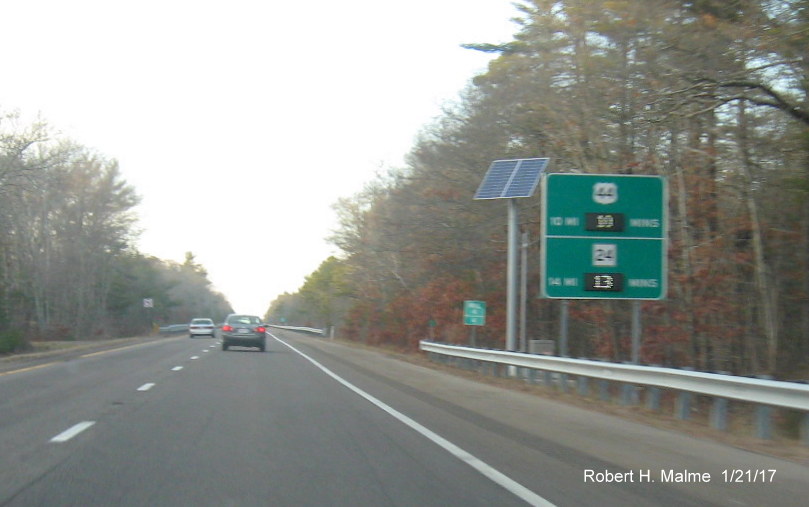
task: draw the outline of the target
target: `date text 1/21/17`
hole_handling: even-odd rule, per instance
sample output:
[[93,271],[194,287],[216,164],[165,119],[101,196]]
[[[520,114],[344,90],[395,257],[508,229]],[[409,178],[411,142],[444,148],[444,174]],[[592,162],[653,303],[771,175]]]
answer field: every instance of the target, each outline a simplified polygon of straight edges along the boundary
[[776,472],[776,469],[727,469],[722,471],[723,481],[729,483],[772,483]]

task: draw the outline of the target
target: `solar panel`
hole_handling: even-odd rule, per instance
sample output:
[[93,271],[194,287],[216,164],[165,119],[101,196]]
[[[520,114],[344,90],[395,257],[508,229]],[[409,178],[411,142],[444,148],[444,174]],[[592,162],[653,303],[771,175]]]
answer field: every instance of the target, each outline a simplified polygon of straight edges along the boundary
[[531,159],[500,160],[492,162],[473,199],[493,199],[506,198],[529,197],[533,194],[542,173],[548,164],[549,158],[535,158]]
[[509,184],[504,191],[503,197],[509,198],[518,197],[528,197],[532,196],[537,185],[541,174],[547,165],[549,159],[545,158],[543,159],[525,159],[521,160],[517,167]]
[[500,160],[492,162],[486,174],[475,195],[474,199],[490,199],[501,198],[503,192],[511,178],[519,162],[518,160]]

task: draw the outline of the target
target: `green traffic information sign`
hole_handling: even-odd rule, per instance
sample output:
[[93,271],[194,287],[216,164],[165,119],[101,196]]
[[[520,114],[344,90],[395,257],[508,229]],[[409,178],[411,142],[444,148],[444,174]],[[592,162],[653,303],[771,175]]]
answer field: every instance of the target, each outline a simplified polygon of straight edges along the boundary
[[486,309],[486,303],[483,301],[474,301],[469,300],[464,301],[463,312],[463,320],[465,325],[476,326],[481,326],[485,325]]
[[542,297],[568,299],[660,299],[665,298],[668,215],[666,180],[658,176],[574,174],[553,174],[544,175],[542,182],[541,282]]

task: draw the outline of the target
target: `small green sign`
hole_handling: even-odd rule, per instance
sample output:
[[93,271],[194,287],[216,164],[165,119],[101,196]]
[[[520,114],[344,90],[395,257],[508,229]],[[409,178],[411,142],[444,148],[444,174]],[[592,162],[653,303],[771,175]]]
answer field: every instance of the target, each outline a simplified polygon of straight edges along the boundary
[[666,182],[664,178],[657,176],[576,174],[555,174],[546,174],[542,182],[542,218],[541,251],[542,296],[548,298],[577,299],[663,299],[666,292],[666,265],[668,220]]
[[464,301],[463,314],[463,320],[465,325],[476,326],[481,326],[485,325],[486,311],[486,303],[483,301],[476,301],[469,300]]

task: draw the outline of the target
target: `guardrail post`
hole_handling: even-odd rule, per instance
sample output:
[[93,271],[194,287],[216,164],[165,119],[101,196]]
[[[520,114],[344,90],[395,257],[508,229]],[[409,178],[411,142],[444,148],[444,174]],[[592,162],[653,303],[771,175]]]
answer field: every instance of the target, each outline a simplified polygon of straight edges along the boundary
[[588,396],[589,392],[589,378],[584,376],[578,376],[577,378],[578,394],[582,396]]
[[726,431],[728,427],[728,420],[727,416],[728,410],[728,400],[725,398],[716,397],[713,402],[710,417],[711,426],[715,429],[722,431]]
[[609,382],[610,381],[602,379],[598,381],[599,385],[599,398],[603,401],[610,401]]
[[772,438],[772,417],[771,419],[772,409],[770,406],[762,405],[756,405],[756,437],[758,438],[767,440]]
[[[757,405],[755,410],[756,430],[756,437],[762,439],[768,440],[772,438],[772,407],[765,405]],[[772,380],[771,375],[756,375],[755,378],[763,380]]]
[[809,446],[809,412],[804,412],[801,417],[801,422],[799,430],[800,438],[801,442],[805,445]]
[[621,384],[621,394],[620,399],[622,405],[631,405],[631,386],[628,384]]
[[638,399],[637,386],[630,384],[622,384],[621,391],[621,403],[624,405],[636,405]]
[[547,370],[543,370],[543,385],[547,386],[551,386],[552,384],[552,376],[551,372]]
[[678,394],[675,409],[675,418],[682,420],[688,420],[690,417],[691,404],[691,400],[692,396],[690,392],[680,391]]
[[568,393],[568,374],[564,373],[560,373],[562,374],[558,374],[558,381],[560,390],[564,393]]
[[647,393],[646,404],[648,409],[655,411],[659,411],[661,404],[661,389],[657,387],[650,387],[647,389]]

